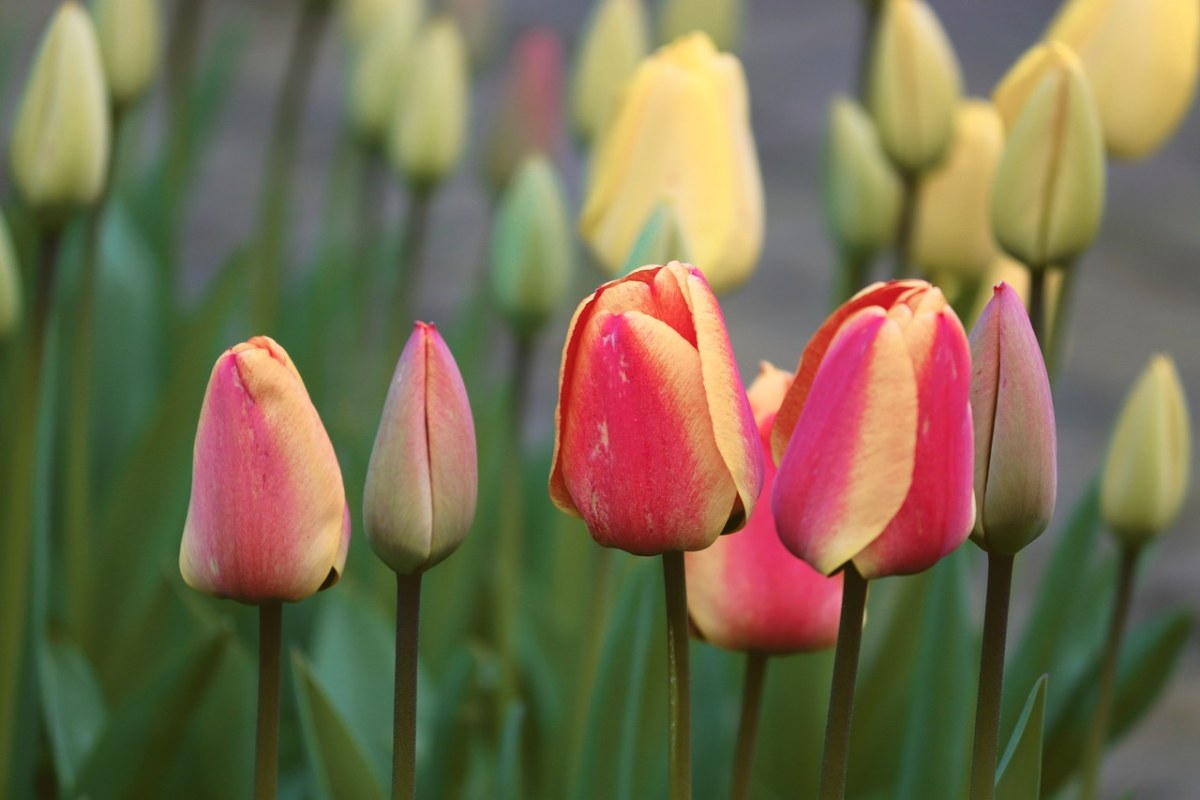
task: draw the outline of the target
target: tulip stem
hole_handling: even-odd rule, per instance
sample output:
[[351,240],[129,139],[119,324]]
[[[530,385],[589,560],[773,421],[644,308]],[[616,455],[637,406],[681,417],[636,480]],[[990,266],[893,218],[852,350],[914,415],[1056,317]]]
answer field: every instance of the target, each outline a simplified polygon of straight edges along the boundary
[[861,4],[863,13],[858,56],[856,80],[856,87],[860,103],[866,105],[869,86],[870,70],[874,41],[880,13],[880,3],[875,0],[869,0]]
[[904,170],[899,170],[902,189],[900,215],[896,234],[894,270],[894,278],[908,278],[911,268],[910,261],[911,243],[915,222],[917,194],[919,175]]
[[415,794],[415,775],[417,687],[420,595],[422,572],[409,575],[397,574],[397,600],[395,681],[394,692],[394,730],[392,764],[392,800],[411,800]]
[[397,287],[396,301],[393,308],[399,312],[398,317],[405,326],[409,323],[415,298],[418,296],[423,257],[426,244],[432,196],[432,189],[416,188],[410,194],[403,229],[403,239],[401,245],[401,261]]
[[971,777],[971,800],[991,800],[994,795],[997,764],[1004,661],[1014,556],[989,552],[984,624],[977,701]]
[[1046,326],[1045,292],[1046,274],[1047,268],[1030,266],[1029,271],[1030,275],[1029,310],[1030,323],[1044,357],[1048,357],[1050,350],[1049,343],[1046,337],[1047,332]]
[[1109,632],[1101,664],[1096,708],[1093,717],[1083,761],[1083,786],[1080,796],[1081,800],[1095,800],[1099,793],[1101,761],[1108,736],[1114,699],[1115,683],[1121,643],[1130,607],[1135,570],[1142,548],[1135,546],[1123,546],[1120,556],[1117,589],[1111,616]]
[[282,603],[278,601],[268,601],[259,606],[260,623],[259,669],[255,774],[254,800],[272,800],[276,795],[279,721]]
[[866,285],[869,269],[871,262],[870,256],[843,248],[840,257],[836,289],[834,299],[834,307],[839,306],[846,301]]
[[671,551],[663,554],[663,563],[667,621],[668,694],[669,796],[671,800],[691,800],[691,786],[690,698],[689,639],[685,570],[683,552]]
[[819,797],[823,800],[841,800],[845,795],[854,694],[868,582],[862,576],[852,562],[847,562],[844,571],[843,597],[841,608],[822,765]]
[[735,761],[730,796],[732,800],[749,800],[754,753],[768,654],[758,651],[750,651],[746,655],[741,714],[735,751]]

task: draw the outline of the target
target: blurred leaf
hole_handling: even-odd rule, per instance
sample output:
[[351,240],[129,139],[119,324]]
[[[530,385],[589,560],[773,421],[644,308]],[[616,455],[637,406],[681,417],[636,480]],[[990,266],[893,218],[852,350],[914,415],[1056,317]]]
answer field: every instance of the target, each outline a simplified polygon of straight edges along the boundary
[[55,771],[59,785],[68,794],[72,794],[77,774],[99,736],[107,720],[107,710],[99,684],[85,655],[75,644],[65,640],[48,642],[39,650],[39,674],[44,717],[54,759]]
[[386,798],[382,780],[356,740],[342,716],[329,699],[328,693],[320,685],[303,657],[297,652],[292,652],[292,659],[295,684],[305,741],[310,755],[310,763],[316,776],[321,796],[329,798],[359,798],[369,800]]
[[1017,721],[1014,731],[997,770],[996,795],[997,800],[1026,800],[1041,796],[1042,750],[1043,729],[1047,676],[1043,675],[1034,686]]
[[832,678],[833,651],[826,652],[771,658],[768,663],[755,759],[752,795],[767,797],[817,797],[826,718]]
[[509,708],[505,715],[501,735],[498,765],[498,797],[508,800],[519,800],[524,796],[521,789],[521,739],[526,716],[526,710],[524,704],[516,700]]
[[466,780],[469,739],[459,733],[472,722],[473,711],[469,701],[479,670],[479,661],[473,649],[463,648],[448,656],[440,673],[436,699],[431,707],[428,727],[421,726],[421,705],[418,706],[418,729],[428,730],[430,743],[428,769],[417,769],[417,797],[448,798],[462,795],[462,788]]

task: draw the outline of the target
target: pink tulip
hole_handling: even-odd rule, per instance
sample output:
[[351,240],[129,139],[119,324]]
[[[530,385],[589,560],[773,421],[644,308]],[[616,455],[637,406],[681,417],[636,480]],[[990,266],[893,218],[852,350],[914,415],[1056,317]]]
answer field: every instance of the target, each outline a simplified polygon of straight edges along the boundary
[[350,518],[336,454],[297,370],[285,351],[274,340],[261,335],[224,352],[213,368],[201,411],[195,444],[192,491],[180,552],[180,569],[186,583],[197,590],[251,604],[283,600],[296,602],[336,583],[344,567],[350,535]]
[[[818,650],[834,646],[837,639],[841,598],[842,575],[826,578],[790,553],[779,540],[769,502],[758,502],[744,530],[732,536],[719,538],[710,548],[685,554],[688,595],[688,609],[693,628],[700,638],[729,650],[781,653]],[[792,374],[764,362],[748,391],[748,398],[755,418],[765,459],[763,496],[768,498],[777,472],[769,453],[769,436],[779,405],[792,381]]]
[[549,489],[552,501],[563,511],[582,516],[596,542],[643,556],[708,547],[720,535],[743,527],[762,488],[761,448],[719,306],[702,274],[694,267],[673,262],[665,266],[647,266],[604,285],[578,306],[568,332],[560,375],[555,450]]
[[489,143],[487,163],[489,181],[496,190],[503,188],[524,158],[532,154],[542,154],[552,161],[557,160],[564,150],[565,138],[562,104],[564,72],[562,46],[559,36],[551,29],[542,27],[529,31],[517,43],[508,78],[508,84]]
[[867,287],[837,310],[816,332],[803,353],[794,383],[782,403],[772,434],[772,450],[780,464],[772,501],[781,540],[794,554],[829,576],[850,561],[866,579],[923,571],[961,545],[973,524],[973,437],[969,402],[970,354],[963,327],[939,290],[922,281],[895,281]]
[[371,457],[364,492],[364,526],[373,550],[393,571],[405,575],[424,571],[442,561],[461,545],[474,519],[477,493],[477,463],[474,425],[465,386],[452,354],[432,324],[417,322],[395,368]]

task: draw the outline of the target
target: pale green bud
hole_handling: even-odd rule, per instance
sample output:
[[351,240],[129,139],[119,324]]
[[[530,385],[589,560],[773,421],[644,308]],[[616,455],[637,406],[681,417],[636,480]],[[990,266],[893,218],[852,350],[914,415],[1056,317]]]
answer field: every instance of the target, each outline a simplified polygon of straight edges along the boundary
[[577,134],[585,143],[598,136],[614,112],[622,90],[649,49],[648,24],[642,0],[599,0],[592,12],[579,49],[571,84],[571,118]]
[[158,67],[160,55],[160,15],[159,0],[96,0],[93,10],[99,44],[109,90],[114,103],[120,107],[128,106],[137,101],[150,85]]
[[627,274],[645,265],[665,265],[673,261],[692,263],[692,250],[688,243],[686,235],[681,226],[675,206],[667,201],[658,205],[648,218],[631,249],[621,274]]
[[826,136],[823,175],[823,206],[828,227],[840,250],[857,259],[867,258],[894,239],[898,222],[901,192],[899,179],[882,150],[872,120],[857,103],[841,96],[831,103],[828,129]]
[[736,51],[741,40],[745,11],[744,0],[664,0],[660,16],[659,35],[660,41],[666,43],[695,31],[702,31],[708,34],[719,50],[729,52]]
[[21,284],[19,268],[7,226],[2,215],[0,215],[0,340],[7,339],[19,326],[21,315]]
[[352,71],[350,93],[351,97],[350,108],[352,125],[364,143],[374,146],[383,142],[399,102],[400,89],[408,79],[408,66],[417,32],[425,13],[424,0],[394,0],[387,13],[377,26],[365,32]]

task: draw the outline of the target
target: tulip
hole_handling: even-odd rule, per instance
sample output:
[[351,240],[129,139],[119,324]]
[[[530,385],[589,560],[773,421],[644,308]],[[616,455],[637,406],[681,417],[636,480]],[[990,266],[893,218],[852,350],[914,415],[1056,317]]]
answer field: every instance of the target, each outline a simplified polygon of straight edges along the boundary
[[503,196],[495,222],[490,257],[492,286],[501,312],[521,337],[530,337],[543,327],[564,302],[574,261],[573,240],[563,188],[552,166],[542,155],[531,155],[524,160],[513,182]]
[[400,102],[396,106],[389,135],[389,154],[393,165],[418,192],[426,192],[446,177],[459,164],[464,146],[469,109],[467,62],[464,42],[453,19],[443,16],[428,23],[418,36],[407,70],[409,74]]
[[347,39],[352,46],[360,46],[382,25],[396,5],[408,4],[406,0],[338,0],[339,21]]
[[875,121],[884,149],[902,171],[913,174],[926,170],[941,160],[953,138],[955,113],[961,93],[961,76],[953,49],[934,13],[923,0],[884,0],[872,45],[866,95],[868,107]]
[[298,601],[336,583],[344,567],[350,533],[350,519],[337,458],[301,378],[287,353],[274,340],[261,335],[224,352],[213,368],[201,411],[194,451],[192,490],[180,551],[180,569],[186,584],[199,591],[249,604]]
[[96,29],[108,87],[115,105],[122,108],[131,105],[146,91],[153,79],[159,63],[160,19],[158,0],[97,0],[94,9]]
[[1094,95],[1108,152],[1116,158],[1138,159],[1156,151],[1180,124],[1192,103],[1200,60],[1200,6],[1193,0],[1069,0],[1049,28],[1044,38],[1063,42],[1077,52]]
[[583,518],[597,543],[641,555],[704,549],[720,535],[742,528],[753,509],[762,485],[762,463],[753,418],[742,387],[720,309],[702,274],[694,267],[673,262],[665,266],[648,266],[604,285],[580,304],[569,326],[560,375],[555,447],[549,490],[554,505],[566,512]]
[[0,215],[0,341],[8,338],[19,327],[21,316],[21,285],[20,272],[8,228],[2,215]]
[[678,215],[671,203],[662,203],[652,212],[631,250],[621,274],[628,274],[639,267],[649,264],[661,264],[676,261],[691,263],[691,251],[680,225]]
[[867,287],[834,312],[812,337],[801,358],[794,382],[781,405],[772,434],[772,450],[779,467],[771,503],[782,542],[795,554],[828,576],[851,562],[864,579],[924,571],[964,542],[974,521],[972,428],[969,404],[970,358],[966,334],[941,292],[923,281],[896,281]]
[[350,88],[350,118],[356,133],[367,146],[379,146],[384,140],[402,94],[396,87],[404,85],[409,78],[408,66],[414,42],[425,13],[424,0],[399,0],[391,5],[388,11],[370,30],[364,31],[352,69]]
[[642,0],[598,0],[586,27],[573,72],[571,94],[572,123],[579,138],[588,143],[598,137],[610,119],[622,91],[649,49],[648,25]]
[[1053,403],[1045,364],[1021,297],[1003,282],[994,288],[994,297],[982,313],[970,336],[972,360],[971,405],[974,427],[976,526],[972,537],[985,550],[1011,556],[1016,554],[1044,531],[1052,515],[1056,497],[1056,433]]
[[60,222],[72,210],[95,203],[101,193],[107,173],[110,143],[109,98],[95,30],[87,11],[75,2],[66,2],[59,6],[42,40],[17,111],[10,152],[13,180],[27,204],[53,224]]
[[994,173],[1003,148],[1004,130],[1002,121],[992,105],[986,101],[968,100],[959,105],[956,115],[954,139],[942,163],[922,177],[918,190],[910,260],[928,273],[939,276],[952,275],[961,280],[976,281],[984,275],[999,251],[992,233],[989,212],[990,189]]
[[[841,593],[841,576],[826,578],[790,554],[780,542],[768,502],[757,503],[743,532],[718,539],[710,548],[685,554],[690,617],[696,636],[728,650],[784,653],[830,648],[836,643]],[[776,470],[769,453],[769,436],[776,412],[792,380],[791,374],[764,362],[747,393],[757,426],[764,458],[763,496],[769,497]]]
[[518,42],[504,99],[490,138],[487,159],[487,172],[492,188],[497,191],[503,189],[525,156],[538,151],[553,160],[559,159],[564,147],[562,110],[563,78],[562,46],[558,35],[548,28],[538,28],[528,33]]
[[1125,400],[1110,442],[1101,480],[1100,506],[1103,517],[1125,546],[1138,547],[1168,528],[1178,516],[1187,493],[1191,452],[1191,433],[1185,393],[1173,361],[1168,355],[1159,354],[1152,358]]
[[[997,254],[985,273],[982,287],[967,320],[973,325],[994,295],[993,287],[1002,282],[1007,284],[1020,298],[1024,306],[1028,309],[1031,278],[1029,269],[1001,252]],[[1047,330],[1051,332],[1056,330],[1056,321],[1055,312],[1062,287],[1064,272],[1060,269],[1051,269],[1046,272],[1045,290],[1046,296]]]
[[763,238],[763,201],[761,180],[751,132],[745,78],[735,56],[718,53],[706,35],[697,33],[665,47],[639,65],[615,116],[600,141],[580,222],[581,233],[603,267],[614,275],[622,268],[647,219],[661,202],[672,203],[694,259],[717,294],[734,289],[748,278],[757,261]]
[[997,242],[1011,255],[1034,269],[1066,264],[1080,254],[1096,236],[1103,210],[1105,189],[1103,136],[1088,85],[1077,58],[1066,46],[1056,43],[1038,46],[1020,60],[996,90],[995,101],[1008,126],[1008,137],[991,190],[991,221]]
[[718,48],[725,51],[732,51],[737,49],[741,36],[745,12],[745,3],[741,0],[665,0],[661,8],[659,32],[661,41],[668,42],[695,31],[702,31],[712,38]]

